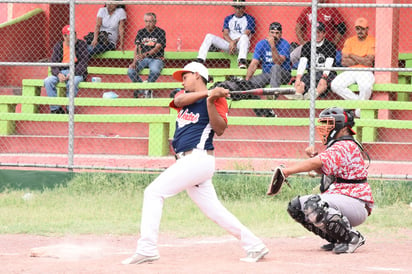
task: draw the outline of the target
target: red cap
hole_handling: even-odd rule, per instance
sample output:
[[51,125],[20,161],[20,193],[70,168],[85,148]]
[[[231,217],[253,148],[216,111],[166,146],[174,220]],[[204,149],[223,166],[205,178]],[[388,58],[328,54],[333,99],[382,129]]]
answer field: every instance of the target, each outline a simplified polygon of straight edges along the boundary
[[62,32],[63,35],[69,35],[70,33],[70,25],[67,25],[63,27]]

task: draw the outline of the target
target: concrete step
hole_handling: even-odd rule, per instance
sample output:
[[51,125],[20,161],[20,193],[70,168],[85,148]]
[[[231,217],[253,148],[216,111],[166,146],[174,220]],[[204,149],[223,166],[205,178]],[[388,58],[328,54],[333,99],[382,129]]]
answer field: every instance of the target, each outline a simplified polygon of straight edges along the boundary
[[[148,155],[148,139],[144,137],[115,137],[97,136],[95,137],[76,137],[74,141],[74,153],[79,154],[91,154],[136,155]],[[2,153],[32,153],[68,154],[68,138],[65,136],[2,136],[0,139],[1,149]]]
[[[304,150],[308,145],[308,141],[274,140],[216,139],[215,144],[216,152],[216,156],[221,157],[244,158],[266,158],[289,159],[302,159],[306,158]],[[76,137],[74,141],[74,151],[76,154],[135,155],[146,156],[148,152],[148,139],[145,137],[122,137],[114,135],[111,136]],[[0,137],[0,150],[4,153],[44,153],[67,154],[68,148],[68,138],[65,136],[15,136],[4,136]],[[377,143],[368,143],[364,144],[365,149],[373,160],[386,161],[412,161],[412,154],[405,152],[405,148],[412,147],[412,143],[387,143],[379,142]],[[319,143],[315,143],[319,151],[323,151],[324,147]]]
[[[112,137],[116,136],[121,137],[147,137],[149,132],[149,125],[142,123],[130,123],[126,125],[118,123],[107,123],[103,124],[89,123],[76,123],[74,129],[75,135],[85,137]],[[16,122],[16,134],[22,136],[68,136],[68,123],[64,122],[37,122],[23,121],[21,122]]]
[[[242,140],[299,140],[303,141],[309,139],[309,129],[306,127],[290,127],[268,126],[255,126],[252,131],[250,126],[230,126],[226,129],[225,134],[215,139],[231,140],[235,139]],[[141,123],[130,123],[126,125],[117,123],[106,123],[102,124],[96,123],[76,123],[74,130],[76,136],[83,137],[109,136],[128,137],[147,137],[149,132],[149,125]],[[20,121],[16,123],[16,135],[33,136],[37,135],[44,136],[64,136],[68,135],[68,123],[64,122],[42,122]]]

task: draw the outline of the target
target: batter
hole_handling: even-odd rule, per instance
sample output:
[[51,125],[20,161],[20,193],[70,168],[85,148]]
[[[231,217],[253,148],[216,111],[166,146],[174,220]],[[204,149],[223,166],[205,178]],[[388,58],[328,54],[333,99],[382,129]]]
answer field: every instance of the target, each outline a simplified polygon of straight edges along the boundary
[[176,156],[176,162],[161,174],[145,189],[141,221],[141,233],[136,252],[133,256],[123,261],[122,264],[139,264],[160,259],[157,245],[159,229],[164,199],[171,197],[184,190],[202,211],[205,215],[241,241],[242,246],[248,255],[240,260],[248,262],[256,262],[265,256],[269,252],[263,242],[258,238],[233,215],[219,201],[212,183],[212,179],[215,169],[213,138],[215,134],[219,136],[223,134],[227,126],[227,118],[228,108],[225,96],[229,98],[229,90],[218,87],[208,91],[206,85],[209,79],[208,69],[203,65],[197,62],[191,62],[181,70],[175,72],[173,76],[177,81],[182,81],[184,89],[176,94],[174,99],[169,106],[177,110],[176,129],[172,143]]

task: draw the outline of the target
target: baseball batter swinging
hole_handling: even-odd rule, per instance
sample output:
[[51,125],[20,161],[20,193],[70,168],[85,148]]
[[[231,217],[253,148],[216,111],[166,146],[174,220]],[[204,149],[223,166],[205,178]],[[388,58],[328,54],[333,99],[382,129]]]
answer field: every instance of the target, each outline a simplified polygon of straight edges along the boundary
[[185,189],[190,198],[195,202],[205,215],[240,240],[247,255],[242,261],[251,262],[256,262],[262,258],[269,252],[263,242],[258,238],[224,207],[218,199],[212,182],[215,166],[213,139],[215,133],[219,136],[223,134],[227,126],[227,119],[228,107],[225,97],[229,97],[229,90],[219,87],[207,91],[206,85],[209,77],[207,68],[202,64],[192,61],[181,70],[174,72],[173,77],[178,81],[182,81],[184,89],[176,94],[170,106],[178,111],[176,122],[176,129],[172,143],[176,156],[176,162],[161,174],[145,189],[141,221],[140,239],[138,240],[136,253],[121,263],[126,264],[139,264],[160,259],[157,243],[164,199],[175,195]]
[[370,186],[367,181],[368,172],[362,156],[363,148],[353,137],[355,133],[352,128],[354,124],[354,111],[335,107],[322,110],[319,116],[319,124],[316,129],[327,147],[325,151],[319,154],[315,150],[313,146],[307,148],[306,153],[311,158],[282,170],[286,178],[292,174],[314,170],[323,175],[320,189],[322,194],[314,195],[297,196],[290,201],[287,211],[294,220],[300,223],[307,229],[329,242],[321,247],[323,250],[332,251],[337,254],[354,252],[357,248],[365,243],[365,238],[354,227],[363,223],[371,212],[374,202]]

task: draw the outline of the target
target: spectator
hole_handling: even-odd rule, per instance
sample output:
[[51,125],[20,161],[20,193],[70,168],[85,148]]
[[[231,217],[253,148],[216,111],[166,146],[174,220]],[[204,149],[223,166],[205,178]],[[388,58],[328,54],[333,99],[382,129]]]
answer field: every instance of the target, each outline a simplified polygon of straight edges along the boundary
[[[368,21],[364,18],[358,18],[355,23],[356,35],[347,39],[345,42],[342,52],[342,65],[346,67],[359,68],[369,68],[374,66],[375,48],[375,38],[368,35],[369,26],[368,25]],[[372,92],[372,88],[375,81],[374,75],[372,71],[345,71],[340,74],[332,81],[331,86],[332,91],[347,100],[366,100],[370,99]],[[357,95],[350,90],[348,86],[355,83],[358,84],[359,90],[359,94]],[[360,117],[360,111],[358,108],[355,112],[356,117]]]
[[[290,55],[289,57],[290,45],[286,40],[282,38],[282,25],[277,22],[270,23],[268,37],[258,42],[256,45],[252,60],[247,71],[246,80],[252,85],[257,88],[262,88],[269,84],[272,87],[278,87],[282,84],[287,84],[291,77]],[[262,67],[262,74],[253,76],[260,63]],[[274,117],[277,115],[272,111],[263,115],[269,117]]]
[[[334,44],[338,49],[336,57],[340,56],[341,43],[343,42],[343,38],[346,32],[346,25],[344,21],[343,17],[340,13],[336,8],[325,8],[319,7],[317,11],[317,21],[325,24],[325,29],[326,39]],[[291,62],[293,65],[297,64],[301,55],[302,46],[307,42],[311,41],[311,24],[312,14],[311,7],[306,7],[300,14],[298,18],[296,23],[295,30],[299,45],[300,45],[291,52]],[[329,0],[319,0],[319,3],[327,3]],[[340,60],[337,58],[336,65],[340,65]]]
[[[250,15],[245,13],[245,6],[236,5],[238,6],[233,6],[235,10],[235,13],[228,16],[224,19],[223,28],[223,38],[212,34],[207,34],[199,50],[197,62],[204,63],[208,52],[211,46],[221,49],[231,54],[238,52],[238,64],[239,68],[246,69],[247,67],[247,56],[250,44],[251,35],[255,32],[255,19]],[[246,0],[234,0],[234,2],[243,2]]]
[[[89,52],[91,56],[111,50],[115,50],[119,40],[119,49],[123,51],[124,49],[124,29],[126,18],[126,14],[124,5],[110,4],[105,4],[105,6],[99,9],[97,15],[97,19],[93,37],[93,39],[88,47]],[[106,41],[102,43],[98,42],[100,32],[106,32],[108,36]],[[114,0],[117,1],[123,1],[121,0]]]
[[[156,26],[157,19],[155,13],[149,12],[144,15],[145,28],[140,29],[137,33],[135,40],[135,48],[133,61],[129,66],[128,75],[132,82],[143,82],[139,75],[140,71],[147,67],[151,70],[150,71],[147,82],[155,82],[158,78],[164,66],[164,50],[166,46],[166,34],[164,30]],[[146,98],[152,97],[152,91],[148,90],[142,91],[136,90],[133,97],[138,98],[143,92]]]
[[[76,96],[78,92],[78,87],[79,83],[85,80],[87,76],[87,68],[89,57],[86,41],[78,40],[76,36],[75,49],[74,94]],[[70,72],[68,67],[53,67],[51,69],[51,75],[44,80],[44,84],[48,97],[56,97],[57,95],[56,85],[60,82],[66,82],[66,96],[69,92],[69,74]],[[56,63],[70,63],[70,26],[66,25],[62,30],[63,40],[59,42],[54,46],[52,55],[51,62]],[[64,114],[65,110],[61,106],[51,105],[50,107],[51,113],[60,114]]]
[[[324,67],[325,71],[316,71],[316,82],[317,84],[315,98],[326,93],[329,85],[336,75],[336,73],[329,70],[333,65],[336,55],[336,46],[325,38],[325,26],[322,22],[318,22],[317,25],[316,51],[315,58],[317,67]],[[294,86],[296,90],[296,94],[292,95],[285,95],[289,99],[309,99],[310,97],[308,90],[310,86],[310,73],[305,73],[306,68],[310,68],[311,52],[311,42],[308,42],[303,45],[302,51],[302,55],[299,61],[299,65],[297,70],[297,74]]]

